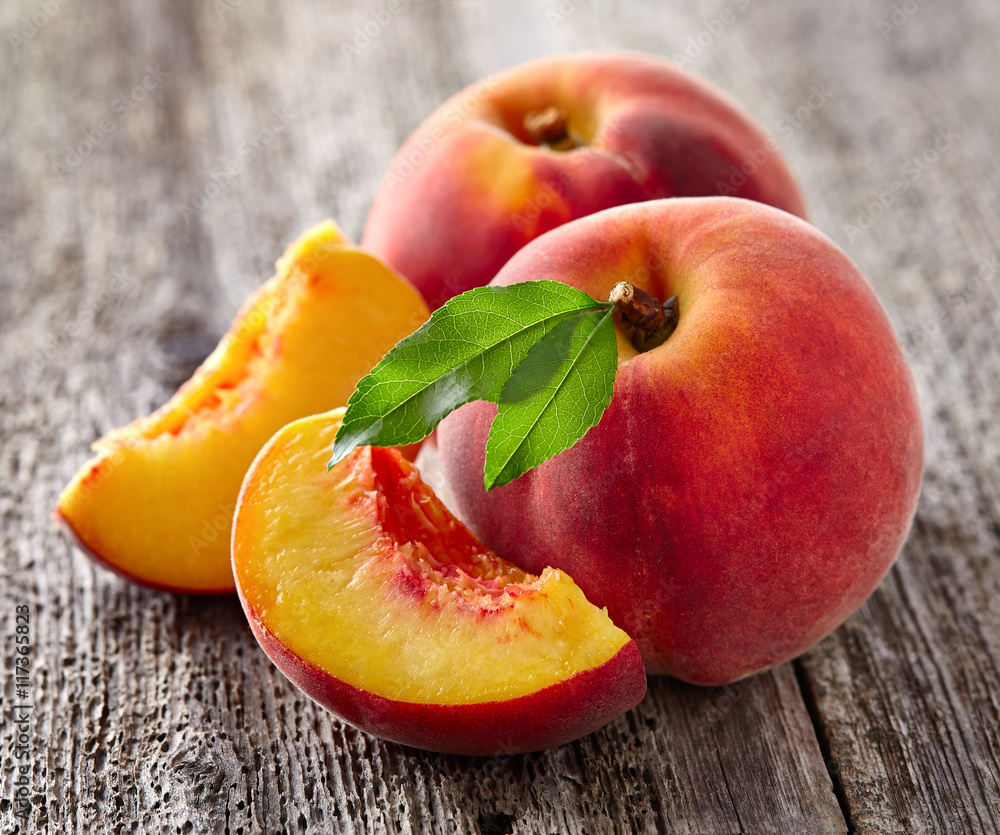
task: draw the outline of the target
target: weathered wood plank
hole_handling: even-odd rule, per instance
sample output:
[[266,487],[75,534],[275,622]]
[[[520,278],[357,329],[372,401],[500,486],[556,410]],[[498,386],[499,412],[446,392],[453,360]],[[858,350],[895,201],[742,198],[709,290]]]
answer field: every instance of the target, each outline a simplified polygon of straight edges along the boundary
[[[768,34],[784,47],[780,62],[830,88],[830,100],[793,140],[808,137],[812,193],[817,222],[847,249],[884,299],[914,366],[926,423],[927,470],[915,528],[896,567],[862,611],[800,663],[841,797],[857,832],[992,832],[1000,829],[1000,593],[997,415],[1000,370],[996,248],[998,163],[988,140],[998,129],[996,112],[982,106],[995,92],[987,44],[1000,35],[1000,20],[974,3],[944,8],[923,4],[901,16],[890,4],[846,13],[827,6],[814,10],[808,38],[796,37],[795,23],[776,11],[762,17],[756,36]],[[893,182],[904,183],[905,189],[893,197]]]
[[[16,604],[32,612],[31,825],[19,827],[13,813],[14,692],[4,668],[0,829],[5,831],[380,832],[694,832],[983,831],[1000,828],[997,817],[1000,612],[998,540],[996,275],[970,289],[979,258],[992,256],[997,170],[988,142],[998,117],[987,109],[993,77],[983,62],[1000,29],[1000,16],[984,2],[963,2],[959,13],[924,5],[884,41],[877,25],[891,7],[738,1],[682,10],[662,4],[405,2],[375,34],[353,41],[383,3],[300,3],[289,9],[237,0],[214,3],[112,0],[98,11],[70,1],[25,39],[0,42],[0,250],[0,494],[3,637],[13,636]],[[487,73],[537,54],[568,48],[630,47],[677,55],[707,39],[689,64],[731,90],[777,136],[803,180],[818,224],[844,245],[869,275],[903,335],[929,332],[911,352],[928,421],[928,482],[915,531],[901,562],[866,608],[801,662],[727,688],[705,690],[658,678],[640,707],[580,743],[533,755],[472,760],[427,754],[380,742],[344,726],[299,694],[257,649],[235,599],[188,599],[141,591],[94,567],[63,540],[47,519],[57,493],[100,433],[160,404],[209,351],[245,295],[266,277],[284,244],[310,223],[332,215],[356,238],[381,172],[402,140],[445,95]],[[849,240],[842,224],[862,211],[942,127],[962,136],[863,236]],[[39,6],[23,0],[0,8],[0,34],[18,34]],[[788,131],[781,120],[801,106],[809,113]],[[217,174],[233,159],[242,167],[228,182]],[[256,141],[253,159],[239,149]]]

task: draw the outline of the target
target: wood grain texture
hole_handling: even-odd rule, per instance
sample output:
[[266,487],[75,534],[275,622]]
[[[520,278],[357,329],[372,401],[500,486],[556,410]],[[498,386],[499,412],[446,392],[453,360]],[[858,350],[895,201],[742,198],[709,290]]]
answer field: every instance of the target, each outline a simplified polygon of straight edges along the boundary
[[[371,35],[357,36],[385,2],[297,3],[290,9],[253,0],[113,0],[95,5],[14,0],[0,7],[0,323],[0,630],[10,659],[18,604],[31,608],[29,823],[15,817],[17,723],[12,665],[5,663],[0,712],[0,832],[584,833],[607,832],[988,832],[1000,830],[1000,368],[998,313],[997,83],[1000,10],[987,0],[930,3],[792,3],[770,0],[719,2],[407,2]],[[70,547],[49,520],[55,497],[100,434],[160,405],[214,346],[243,298],[271,273],[272,262],[302,229],[330,215],[357,239],[379,178],[401,141],[446,95],[486,74],[545,52],[611,47],[643,49],[681,59],[737,97],[778,139],[805,188],[815,222],[854,257],[886,305],[914,366],[926,422],[928,472],[914,530],[895,569],[858,615],[798,662],[730,687],[706,690],[656,678],[640,707],[577,744],[527,756],[469,759],[428,754],[381,742],[341,724],[296,691],[257,649],[235,598],[189,599],[140,590],[97,568]],[[907,185],[886,207],[876,202],[898,178]],[[238,174],[219,176],[235,160]]]

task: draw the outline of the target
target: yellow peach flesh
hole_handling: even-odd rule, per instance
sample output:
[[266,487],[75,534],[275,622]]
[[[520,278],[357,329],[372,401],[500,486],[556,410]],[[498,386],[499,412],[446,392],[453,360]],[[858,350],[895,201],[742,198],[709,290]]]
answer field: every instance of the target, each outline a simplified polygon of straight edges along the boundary
[[262,451],[245,481],[232,540],[234,567],[241,594],[266,628],[296,655],[335,678],[362,690],[404,702],[449,705],[508,700],[529,694],[610,661],[630,640],[612,623],[604,610],[591,605],[568,575],[548,568],[537,578],[500,559],[449,513],[409,463],[394,451],[361,447],[327,473],[326,465],[339,422],[339,413],[300,420],[281,431]]
[[194,376],[158,412],[111,432],[93,445],[98,456],[87,463],[63,492],[56,511],[90,552],[122,573],[149,584],[186,591],[229,591],[234,588],[228,549],[233,510],[245,470],[265,441],[286,422],[345,404],[356,383],[396,341],[413,331],[427,316],[426,306],[404,281],[364,251],[354,248],[329,221],[306,233],[279,262],[277,274],[247,301],[228,333]]

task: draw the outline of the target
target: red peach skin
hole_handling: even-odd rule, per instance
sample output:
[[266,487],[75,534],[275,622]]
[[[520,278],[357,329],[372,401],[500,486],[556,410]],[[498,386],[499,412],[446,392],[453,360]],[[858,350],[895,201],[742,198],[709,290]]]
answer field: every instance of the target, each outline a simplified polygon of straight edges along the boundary
[[[666,197],[729,195],[761,201],[803,217],[806,210],[798,188],[777,147],[734,100],[716,88],[662,59],[636,53],[601,52],[560,55],[529,62],[470,86],[449,99],[418,128],[400,150],[376,193],[362,242],[414,284],[433,309],[460,292],[486,284],[516,251],[543,233],[569,221],[615,206]],[[525,128],[525,119],[552,106],[563,116],[574,147],[564,151],[542,146]]]
[[460,705],[405,703],[364,691],[331,676],[295,655],[268,631],[254,611],[248,608],[249,622],[259,644],[289,680],[311,698],[353,726],[380,738],[429,751],[484,756],[507,755],[560,746],[602,727],[622,714],[622,704],[636,705],[645,695],[645,676],[641,657],[633,641],[626,644],[610,661],[561,682],[517,699]]
[[618,279],[632,280],[661,300],[677,293],[678,328],[663,345],[639,355],[621,340],[614,396],[600,422],[577,445],[505,486],[483,491],[484,446],[495,407],[482,402],[468,404],[446,418],[437,430],[443,469],[457,501],[456,511],[496,553],[529,572],[549,564],[569,573],[594,605],[606,606],[613,621],[637,642],[649,673],[665,673],[698,684],[722,684],[790,660],[821,639],[860,606],[887,572],[905,540],[916,506],[923,461],[922,427],[914,382],[888,318],[867,282],[839,249],[808,223],[758,203],[728,198],[691,198],[620,207],[570,224],[526,246],[496,277],[495,285],[542,279],[560,280],[604,300]]

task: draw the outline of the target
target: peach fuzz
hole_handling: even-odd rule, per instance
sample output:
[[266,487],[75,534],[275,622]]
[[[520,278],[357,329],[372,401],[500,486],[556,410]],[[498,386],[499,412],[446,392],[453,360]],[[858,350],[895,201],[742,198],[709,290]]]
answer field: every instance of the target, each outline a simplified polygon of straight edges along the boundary
[[507,754],[556,746],[593,731],[638,703],[646,690],[645,673],[636,645],[561,572],[547,568],[533,577],[500,560],[447,511],[409,462],[395,449],[360,447],[328,471],[326,465],[343,409],[294,422],[273,436],[250,467],[241,492],[232,534],[232,559],[239,595],[252,629],[269,658],[306,694],[357,728],[389,740],[434,751],[464,754]]
[[662,59],[637,53],[599,52],[558,55],[532,61],[467,87],[439,107],[406,141],[388,170],[375,196],[362,242],[415,285],[433,309],[462,291],[486,284],[517,250],[543,233],[569,221],[614,206],[667,197],[728,194],[764,202],[805,217],[801,194],[777,147],[734,100],[716,88]]
[[814,228],[791,215],[749,200],[690,197],[612,209],[559,228],[528,245],[496,276],[495,285],[542,279],[560,280],[603,300],[617,281],[628,280],[663,301],[676,293],[678,328],[661,346],[638,354],[619,326],[619,359],[613,397],[600,422],[575,446],[513,482],[486,493],[483,486],[484,446],[495,407],[476,401],[447,416],[437,431],[443,469],[457,503],[455,510],[492,549],[528,572],[550,564],[570,574],[594,605],[606,606],[614,622],[636,640],[649,673],[663,673],[703,685],[729,682],[794,658],[843,622],[871,593],[900,551],[915,511],[924,460],[921,421],[913,379],[887,316],[865,279],[837,247]]
[[60,495],[55,515],[85,553],[123,576],[152,587],[176,592],[223,593],[235,590],[228,550],[232,519],[242,478],[258,450],[277,429],[294,419],[345,404],[353,388],[394,343],[417,328],[430,313],[413,288],[368,253],[350,244],[332,222],[326,222],[306,232],[278,262],[276,275],[249,297],[222,341],[188,382],[157,412],[107,434],[92,445],[97,455],[85,464]]

